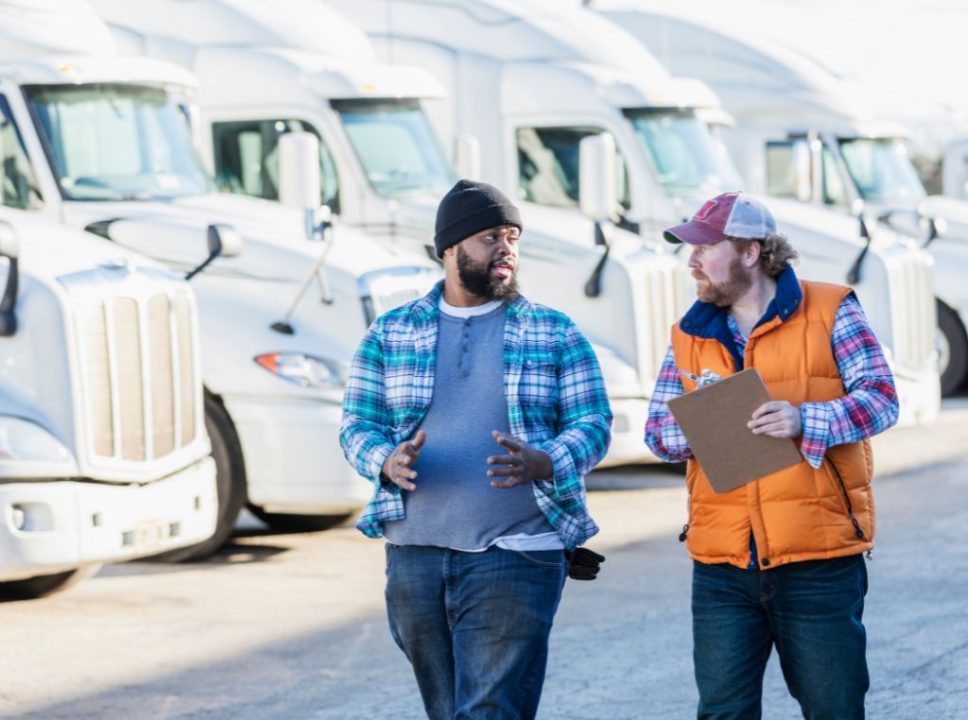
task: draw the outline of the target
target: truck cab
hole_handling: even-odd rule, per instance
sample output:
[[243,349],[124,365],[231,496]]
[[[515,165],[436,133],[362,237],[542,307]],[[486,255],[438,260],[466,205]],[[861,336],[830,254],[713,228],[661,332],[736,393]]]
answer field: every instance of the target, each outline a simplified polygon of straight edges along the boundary
[[[896,233],[930,252],[934,260],[933,278],[937,323],[933,346],[939,354],[941,391],[950,395],[968,379],[968,346],[963,319],[968,308],[959,269],[965,264],[963,238],[968,236],[966,205],[943,198],[928,198],[909,157],[901,125],[873,115],[874,99],[861,87],[847,83],[814,59],[771,40],[748,32],[711,26],[705,19],[674,11],[647,10],[639,4],[617,0],[596,3],[597,10],[661,51],[662,57],[674,71],[693,75],[710,84],[736,122],[729,126],[710,118],[710,125],[740,163],[741,174],[751,190],[824,211],[869,218],[871,234]],[[914,289],[905,289],[898,307],[911,306]]]
[[[564,222],[578,222],[581,190],[578,146],[585,136],[608,134],[615,139],[618,193],[617,224],[639,234],[644,247],[659,249],[662,229],[689,217],[707,197],[744,186],[725,146],[709,131],[708,124],[732,122],[728,111],[704,82],[672,76],[632,31],[632,23],[617,22],[575,4],[489,0],[485,2],[396,0],[390,3],[334,0],[333,4],[366,30],[383,56],[428,69],[444,83],[450,102],[427,109],[442,135],[467,134],[481,138],[483,178],[518,189],[519,198]],[[872,230],[855,219],[818,207],[771,199],[769,203],[781,228],[800,250],[799,274],[809,279],[852,284],[868,312],[895,370],[905,402],[901,423],[913,424],[933,421],[939,409],[937,361],[930,331],[935,321],[931,284],[932,260],[927,254],[885,227]]]
[[195,151],[190,123],[195,77],[173,64],[109,53],[47,54],[47,47],[33,56],[11,58],[0,64],[0,106],[22,149],[22,161],[33,173],[31,215],[85,231],[107,247],[122,247],[184,273],[206,262],[205,237],[221,233],[240,235],[247,250],[236,258],[214,258],[193,281],[205,350],[202,360],[205,417],[210,427],[219,479],[218,531],[210,542],[193,549],[195,556],[211,552],[226,539],[245,502],[270,523],[282,527],[322,527],[361,507],[371,490],[344,464],[338,444],[343,382],[354,349],[370,322],[380,313],[425,293],[440,276],[436,264],[348,226],[333,228],[321,211],[307,213],[260,200],[216,191]]
[[[114,30],[119,43],[148,55],[183,61],[201,80],[197,94],[201,147],[227,190],[273,199],[279,195],[273,185],[277,137],[293,127],[319,137],[324,199],[345,222],[371,232],[388,232],[402,249],[430,252],[436,204],[454,178],[432,121],[435,112],[448,106],[441,83],[424,69],[378,62],[370,42],[360,30],[319,2],[303,2],[277,10],[269,21],[255,9],[204,1],[162,3],[152,9],[103,0],[92,3]],[[640,439],[649,395],[665,349],[664,332],[684,310],[690,282],[684,268],[663,246],[644,247],[638,237],[610,225],[606,233],[596,233],[596,220],[574,212],[563,215],[517,194],[517,182],[485,172],[481,176],[521,199],[525,228],[520,275],[522,291],[530,298],[567,312],[595,345],[618,422],[606,465],[654,459]],[[490,138],[456,132],[457,162],[468,176],[491,162]],[[224,31],[211,38],[196,30],[217,13]],[[302,29],[307,22],[322,30],[309,38]]]
[[179,276],[118,247],[110,247],[84,233],[54,225],[26,209],[36,200],[29,168],[23,162],[9,124],[0,120],[0,190],[5,206],[0,209],[0,349],[5,360],[0,375],[0,598],[35,598],[61,589],[94,572],[102,564],[181,550],[209,540],[217,525],[216,472],[205,424],[197,309],[191,287]]

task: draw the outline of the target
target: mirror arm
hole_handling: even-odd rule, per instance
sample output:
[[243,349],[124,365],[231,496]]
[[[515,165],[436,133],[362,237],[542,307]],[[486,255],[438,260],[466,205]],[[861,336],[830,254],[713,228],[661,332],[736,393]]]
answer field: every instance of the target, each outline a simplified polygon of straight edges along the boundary
[[7,337],[13,336],[17,330],[17,321],[15,311],[19,282],[19,264],[17,258],[8,258],[9,263],[7,284],[0,302],[0,336]]
[[870,248],[872,241],[870,233],[862,216],[859,218],[860,226],[860,235],[865,240],[865,244],[852,265],[847,274],[846,279],[849,284],[853,285],[860,281],[861,273],[861,268],[864,259]]
[[601,257],[584,287],[584,292],[587,297],[593,298],[601,296],[602,286],[601,278],[610,253],[610,245],[605,234],[601,221],[596,220],[594,225],[595,231],[595,245],[604,245],[605,249]]
[[189,281],[194,277],[201,272],[221,254],[221,248],[218,248],[210,253],[206,260],[198,266],[186,274],[184,278],[185,281]]

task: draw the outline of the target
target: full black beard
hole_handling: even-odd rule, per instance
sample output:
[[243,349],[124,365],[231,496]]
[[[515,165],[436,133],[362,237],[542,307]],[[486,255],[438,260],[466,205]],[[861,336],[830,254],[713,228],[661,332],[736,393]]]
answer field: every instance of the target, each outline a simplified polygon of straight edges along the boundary
[[518,295],[516,268],[508,280],[503,281],[490,275],[491,264],[475,262],[462,248],[457,247],[457,265],[460,281],[466,291],[473,295],[484,298],[489,301],[497,299],[506,300],[512,299]]

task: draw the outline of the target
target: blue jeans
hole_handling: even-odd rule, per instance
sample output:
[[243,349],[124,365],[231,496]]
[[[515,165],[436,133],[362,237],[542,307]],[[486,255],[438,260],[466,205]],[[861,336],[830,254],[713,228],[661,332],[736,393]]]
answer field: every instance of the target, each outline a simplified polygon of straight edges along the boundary
[[730,565],[694,563],[692,601],[695,673],[700,697],[698,711],[699,719],[760,719],[763,677],[772,646],[776,647],[787,688],[800,705],[804,718],[811,720],[848,720],[864,718],[864,698],[869,685],[866,657],[866,633],[862,619],[868,576],[862,554],[843,558],[795,563],[768,570],[743,570]]
[[386,599],[391,634],[412,664],[428,717],[432,720],[521,720],[535,718],[545,674],[549,635],[567,572],[563,551],[514,552],[493,547],[484,552],[472,553],[425,546],[399,546],[388,543]]

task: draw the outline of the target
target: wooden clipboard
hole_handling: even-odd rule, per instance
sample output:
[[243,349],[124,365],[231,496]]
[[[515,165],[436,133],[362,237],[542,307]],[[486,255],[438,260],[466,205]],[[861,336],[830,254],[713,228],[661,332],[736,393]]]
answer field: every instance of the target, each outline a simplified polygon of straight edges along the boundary
[[750,368],[671,400],[667,405],[687,439],[694,455],[717,493],[723,493],[796,464],[803,459],[794,440],[753,434],[747,425],[754,411],[761,405],[771,399],[758,371]]

